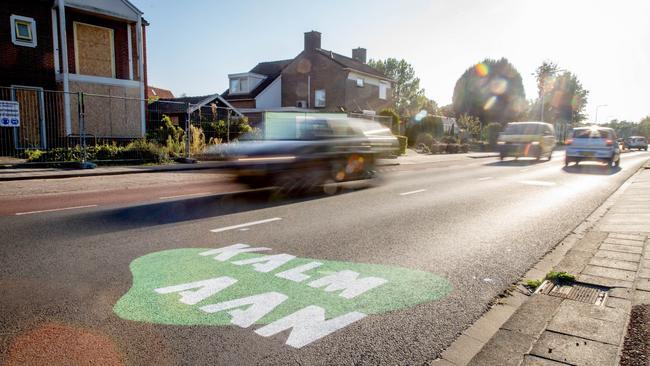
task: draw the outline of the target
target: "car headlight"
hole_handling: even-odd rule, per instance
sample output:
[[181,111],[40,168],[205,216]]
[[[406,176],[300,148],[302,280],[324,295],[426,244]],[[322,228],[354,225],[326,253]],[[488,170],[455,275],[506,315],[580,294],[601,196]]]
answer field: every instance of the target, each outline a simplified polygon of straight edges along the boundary
[[538,141],[535,141],[531,142],[531,145],[538,145],[541,143]]
[[500,145],[504,145],[507,143],[504,141],[498,141],[497,144]]

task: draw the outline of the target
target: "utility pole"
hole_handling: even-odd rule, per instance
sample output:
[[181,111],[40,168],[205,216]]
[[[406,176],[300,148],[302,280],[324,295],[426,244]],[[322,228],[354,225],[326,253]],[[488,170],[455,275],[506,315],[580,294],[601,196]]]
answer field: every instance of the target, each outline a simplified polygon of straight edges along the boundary
[[596,106],[595,117],[595,124],[598,124],[598,112],[599,108],[603,107],[607,107],[609,105],[603,104],[602,105],[598,105]]

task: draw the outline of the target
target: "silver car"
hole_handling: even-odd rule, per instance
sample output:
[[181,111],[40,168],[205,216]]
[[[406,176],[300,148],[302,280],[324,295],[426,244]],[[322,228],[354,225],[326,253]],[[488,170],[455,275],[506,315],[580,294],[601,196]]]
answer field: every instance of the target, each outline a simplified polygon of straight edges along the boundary
[[573,130],[571,138],[567,139],[566,144],[566,151],[565,166],[569,165],[573,161],[576,165],[582,161],[599,161],[607,163],[611,167],[620,165],[620,147],[616,140],[616,135],[614,129],[596,126],[591,127],[577,128]]

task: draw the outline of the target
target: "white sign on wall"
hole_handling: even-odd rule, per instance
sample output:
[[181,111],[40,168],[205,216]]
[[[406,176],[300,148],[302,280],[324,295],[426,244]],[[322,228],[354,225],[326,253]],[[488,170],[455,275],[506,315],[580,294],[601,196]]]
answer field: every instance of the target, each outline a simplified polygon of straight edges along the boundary
[[0,101],[0,127],[20,127],[20,120],[19,103],[14,101]]

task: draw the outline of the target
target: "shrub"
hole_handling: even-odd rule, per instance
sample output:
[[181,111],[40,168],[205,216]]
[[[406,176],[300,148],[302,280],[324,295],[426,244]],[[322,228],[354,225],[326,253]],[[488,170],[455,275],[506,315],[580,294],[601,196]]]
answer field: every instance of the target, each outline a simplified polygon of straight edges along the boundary
[[497,141],[499,134],[502,131],[502,127],[500,123],[496,122],[493,122],[487,125],[487,137],[488,143],[491,147],[495,147],[497,143]]
[[135,140],[129,144],[124,149],[124,158],[139,159],[152,162],[160,163],[169,161],[169,155],[165,148],[162,147],[154,142],[143,139]]
[[436,137],[444,136],[444,126],[441,118],[436,116],[427,116],[422,119],[421,123],[422,127],[422,132],[429,133]]
[[420,133],[417,137],[416,141],[416,145],[423,144],[428,147],[432,144],[434,140],[433,136],[429,133]]
[[206,144],[205,135],[200,127],[196,127],[190,124],[190,134],[191,138],[190,145],[190,151],[192,155],[197,154],[201,154],[205,150]]
[[408,143],[408,139],[406,136],[396,135],[396,137],[398,140],[399,146],[398,155],[402,155],[406,154],[407,145]]
[[26,158],[28,162],[40,161],[41,157],[43,156],[44,152],[40,150],[27,150],[24,152]]
[[469,144],[465,143],[464,143],[460,145],[460,152],[463,153],[468,153],[469,151]]
[[443,153],[447,152],[447,146],[449,146],[445,143],[440,143],[436,145],[438,146],[437,147],[438,153]]
[[391,117],[391,129],[395,135],[400,133],[399,125],[400,123],[400,119],[398,114],[391,108],[382,109],[379,113],[380,116],[386,116]]
[[459,145],[455,143],[451,143],[447,145],[447,152],[451,154],[454,154],[459,152]]

